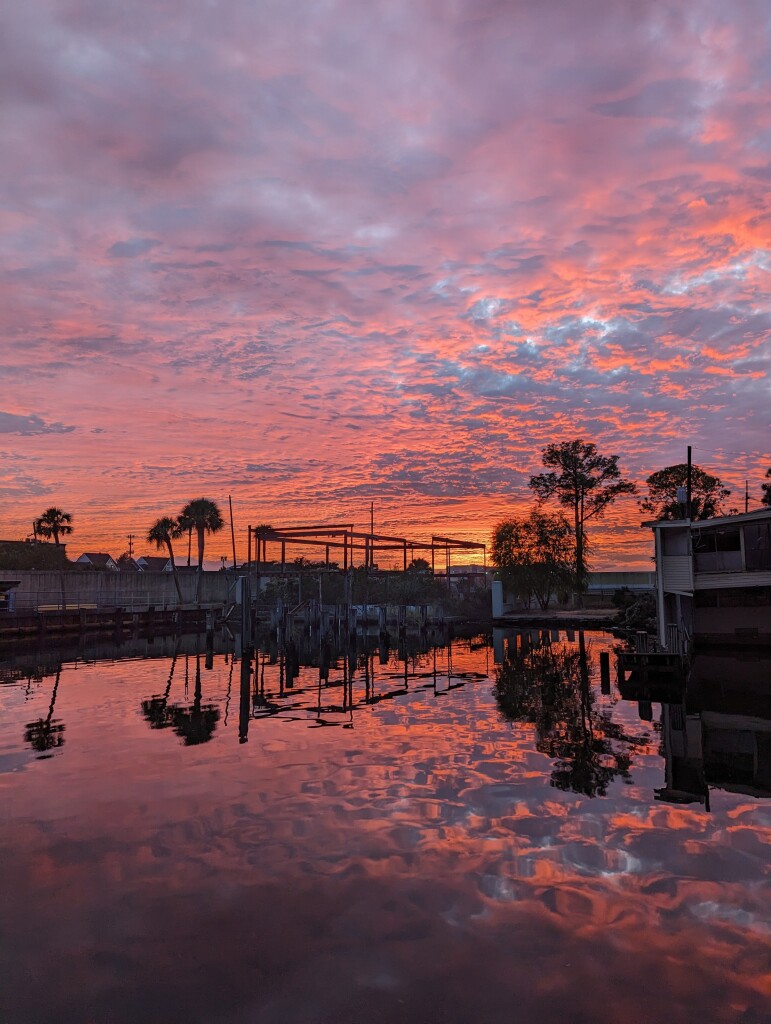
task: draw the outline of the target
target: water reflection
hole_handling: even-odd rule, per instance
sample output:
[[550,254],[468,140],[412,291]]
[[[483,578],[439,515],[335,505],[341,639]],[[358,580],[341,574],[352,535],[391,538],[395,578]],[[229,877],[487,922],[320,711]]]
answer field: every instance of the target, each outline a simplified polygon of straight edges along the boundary
[[555,761],[550,777],[551,786],[592,797],[605,795],[611,782],[618,777],[629,783],[633,749],[646,746],[648,740],[631,735],[613,721],[607,709],[598,710],[596,694],[590,684],[591,671],[584,632],[579,633],[578,646],[571,645],[567,640],[554,642],[551,633],[544,631],[533,641],[527,633],[512,635],[501,664],[496,668],[494,694],[502,715],[510,721],[535,724],[537,738],[536,749]]
[[[357,651],[296,636],[294,649],[273,641],[242,658],[221,637],[172,639],[136,651],[134,660],[83,662],[53,657],[0,667],[0,790],[7,827],[0,830],[4,926],[13,939],[4,950],[4,1017],[15,1024],[81,1021],[296,1024],[416,1024],[508,1021],[559,1024],[565,1021],[756,1024],[767,1016],[768,920],[766,894],[769,778],[767,669],[746,661],[700,667],[685,692],[620,692],[611,678],[605,691],[598,660],[614,646],[610,636],[535,633],[505,640],[494,671],[486,637],[437,646],[389,644],[377,636]],[[54,723],[67,721],[67,742],[58,757],[38,761],[27,737],[29,719]],[[681,757],[699,768],[712,805],[654,799],[671,772],[671,789],[689,793]],[[674,749],[698,717],[699,745]]]
[[718,653],[698,654],[693,660],[685,681],[679,682],[639,681],[633,676],[622,684],[622,696],[637,703],[640,716],[647,719],[653,716],[653,702],[660,703],[661,751],[665,766],[665,785],[656,789],[656,799],[673,804],[700,804],[710,810],[710,789],[719,789],[758,798],[771,797],[771,663],[751,650]]
[[40,757],[50,757],[55,750],[62,747],[64,740],[64,722],[53,718],[55,705],[61,676],[61,666],[57,671],[48,712],[45,718],[40,718],[26,725],[24,733],[24,739]]
[[[200,652],[196,651],[195,662],[194,698],[192,704],[176,703],[168,704],[177,658],[176,654],[173,659],[166,687],[163,694],[154,696],[142,701],[141,710],[151,728],[160,729],[171,727],[174,733],[183,740],[184,745],[190,746],[208,742],[212,739],[220,716],[220,709],[214,703],[203,703]],[[187,696],[189,674],[188,657],[186,654],[185,692]]]

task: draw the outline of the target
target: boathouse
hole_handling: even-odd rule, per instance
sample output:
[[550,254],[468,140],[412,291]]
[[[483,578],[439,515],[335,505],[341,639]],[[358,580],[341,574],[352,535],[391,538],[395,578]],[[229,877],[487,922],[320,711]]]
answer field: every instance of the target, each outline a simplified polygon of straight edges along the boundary
[[757,511],[703,520],[663,520],[643,523],[654,532],[659,643],[666,648],[677,642],[745,642],[771,644],[771,507]]

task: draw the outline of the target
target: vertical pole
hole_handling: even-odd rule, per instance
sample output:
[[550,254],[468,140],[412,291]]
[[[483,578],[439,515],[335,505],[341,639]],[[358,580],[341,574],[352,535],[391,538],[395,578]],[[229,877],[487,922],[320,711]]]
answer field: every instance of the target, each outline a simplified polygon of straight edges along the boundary
[[247,563],[247,570],[251,572],[252,554],[252,529],[251,525],[248,525],[248,540]]
[[233,518],[232,498],[229,494],[228,498],[229,502],[231,535],[232,543],[233,564],[234,570],[237,565],[236,553],[235,538]]
[[347,531],[344,531],[343,536],[344,558],[343,563],[343,568],[345,572],[347,572],[348,566],[348,535]]
[[687,518],[691,520],[692,483],[692,448],[689,444],[687,448],[687,483],[686,508]]
[[374,536],[374,501],[371,502],[370,517],[370,533]]
[[432,536],[431,553],[431,564],[432,576],[435,575],[435,553],[434,540]]
[[451,592],[450,560],[450,548],[449,544],[446,544],[446,569],[447,579],[448,593]]
[[748,480],[745,480],[745,513],[748,513],[749,499]]
[[328,544],[327,544],[325,548],[325,559],[326,567],[328,570],[329,566],[329,560],[330,548]]
[[407,569],[407,543],[405,539],[403,549],[403,570],[406,571]]

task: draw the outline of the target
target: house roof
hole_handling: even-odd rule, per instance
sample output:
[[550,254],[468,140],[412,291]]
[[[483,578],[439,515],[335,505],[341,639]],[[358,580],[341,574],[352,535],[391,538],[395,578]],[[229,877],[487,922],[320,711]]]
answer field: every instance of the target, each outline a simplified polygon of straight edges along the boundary
[[750,512],[697,520],[680,519],[676,520],[656,520],[646,521],[640,524],[644,527],[655,528],[705,528],[713,525],[718,526],[729,524],[739,524],[749,522],[761,521],[766,518],[771,519],[771,506]]
[[146,570],[155,571],[163,571],[166,566],[169,562],[168,556],[159,556],[149,555],[147,556],[141,556],[137,561],[138,565]]
[[116,564],[112,558],[112,556],[106,553],[90,552],[85,552],[76,560],[79,562],[86,560],[92,565],[100,567],[106,567],[109,563]]

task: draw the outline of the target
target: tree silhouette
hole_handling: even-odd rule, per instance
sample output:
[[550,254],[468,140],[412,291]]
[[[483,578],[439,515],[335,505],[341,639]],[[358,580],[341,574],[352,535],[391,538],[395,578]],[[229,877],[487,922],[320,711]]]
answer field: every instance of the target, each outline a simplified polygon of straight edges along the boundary
[[531,595],[535,595],[540,608],[547,610],[553,592],[569,591],[574,584],[573,561],[574,546],[571,537],[571,526],[562,514],[550,515],[536,509],[526,517],[512,517],[497,524],[493,533],[492,560],[499,570],[507,590],[515,592],[529,603]]
[[575,439],[557,444],[551,444],[542,450],[542,463],[552,471],[532,476],[529,485],[541,504],[552,497],[572,512],[575,542],[575,576],[579,594],[585,589],[587,580],[585,523],[590,519],[602,517],[614,501],[622,495],[636,493],[635,483],[621,477],[618,467],[618,456],[602,456],[594,444]]
[[214,534],[223,528],[224,522],[220,509],[214,501],[204,498],[199,498],[191,501],[183,508],[178,521],[184,524],[191,524],[197,533],[198,543],[198,564],[196,590],[196,603],[200,605],[200,595],[203,566],[205,534]]
[[[667,467],[654,473],[646,479],[648,494],[639,504],[641,511],[661,520],[673,520],[685,518],[686,509],[678,499],[678,489],[687,487],[688,469],[687,463],[683,463]],[[695,520],[709,519],[726,513],[725,502],[731,493],[723,484],[719,478],[708,473],[696,464],[691,466],[691,500],[690,519]]]
[[54,721],[53,716],[60,678],[61,668],[58,667],[47,717],[27,724],[24,734],[24,740],[43,757],[52,755],[48,752],[62,746],[64,742],[64,724],[60,721]]
[[765,476],[770,482],[768,483],[761,484],[761,488],[763,495],[761,499],[761,503],[767,506],[771,506],[771,467],[766,470]]
[[179,538],[182,534],[183,530],[178,521],[170,517],[160,517],[150,528],[147,535],[147,541],[155,544],[156,548],[160,549],[165,546],[167,550],[171,564],[173,577],[180,605],[183,601],[171,540]]
[[59,537],[73,534],[72,515],[56,507],[49,507],[34,523],[35,533],[47,538],[53,537],[55,545],[59,546]]

